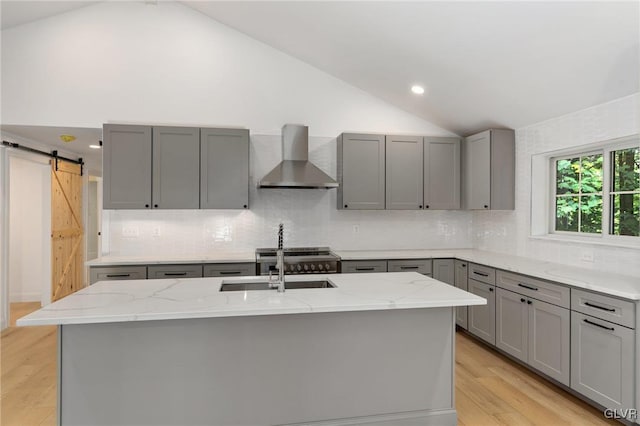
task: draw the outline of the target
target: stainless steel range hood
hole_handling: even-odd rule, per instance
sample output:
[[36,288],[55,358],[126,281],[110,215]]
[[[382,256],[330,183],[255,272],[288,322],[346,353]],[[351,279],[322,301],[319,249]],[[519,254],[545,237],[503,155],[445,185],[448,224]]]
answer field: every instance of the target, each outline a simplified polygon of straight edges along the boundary
[[283,160],[275,168],[262,178],[259,183],[259,187],[264,188],[334,188],[338,187],[338,183],[308,160],[308,127],[303,125],[285,124],[282,129],[282,154]]

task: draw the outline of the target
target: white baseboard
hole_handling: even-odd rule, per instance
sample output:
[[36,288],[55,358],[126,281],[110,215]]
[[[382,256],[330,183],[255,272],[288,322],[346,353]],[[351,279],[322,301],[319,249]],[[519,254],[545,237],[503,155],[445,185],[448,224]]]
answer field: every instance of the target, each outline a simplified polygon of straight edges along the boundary
[[23,302],[41,302],[41,297],[42,295],[38,292],[34,292],[30,293],[23,293],[11,294],[9,298],[10,303]]

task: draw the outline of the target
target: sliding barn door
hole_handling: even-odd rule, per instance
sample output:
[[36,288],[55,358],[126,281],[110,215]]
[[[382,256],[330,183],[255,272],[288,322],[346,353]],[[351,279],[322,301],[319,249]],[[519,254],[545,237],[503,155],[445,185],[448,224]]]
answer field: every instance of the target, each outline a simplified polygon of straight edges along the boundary
[[52,161],[52,288],[52,301],[58,300],[78,290],[83,287],[84,267],[83,263],[84,251],[84,243],[82,215],[82,185],[81,166],[58,159],[57,161]]

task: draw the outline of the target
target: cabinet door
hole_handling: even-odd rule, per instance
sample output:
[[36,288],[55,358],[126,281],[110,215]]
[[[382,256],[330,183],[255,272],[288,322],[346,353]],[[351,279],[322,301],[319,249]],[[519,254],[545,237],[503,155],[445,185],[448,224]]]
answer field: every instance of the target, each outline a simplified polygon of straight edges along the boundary
[[529,320],[527,299],[523,296],[513,292],[499,288],[496,288],[496,346],[501,349],[524,362],[527,362],[528,356],[528,320]]
[[481,210],[490,208],[491,162],[491,131],[487,131],[468,137],[465,142],[465,153],[464,157],[465,171],[465,205],[467,209],[472,210],[479,209]]
[[[468,276],[467,271],[468,269],[467,262],[459,260],[455,260],[455,278],[454,283],[455,287],[459,288],[466,291],[468,290],[468,285],[467,280]],[[461,306],[456,308],[456,324],[464,329],[467,329],[468,325],[467,319],[468,315],[468,310],[467,306]]]
[[132,265],[134,266],[119,266],[97,267],[90,267],[90,284],[93,284],[99,281],[126,280],[142,280],[147,279],[147,266]]
[[245,129],[221,129],[203,128],[200,135],[201,139],[200,202],[200,209],[247,209],[249,204],[249,131]]
[[200,264],[183,264],[181,265],[152,265],[148,266],[147,275],[148,279],[167,279],[190,278],[199,278],[203,276],[203,266]]
[[460,209],[460,140],[457,138],[444,138],[424,137],[424,209]]
[[341,261],[341,273],[366,273],[387,272],[387,260],[359,260],[357,261]]
[[611,409],[628,408],[632,407],[634,387],[634,351],[635,339],[634,330],[576,312],[571,312],[571,388],[603,406]]
[[568,386],[570,382],[570,310],[537,300],[528,299],[528,311],[529,342],[528,357],[528,364],[534,368],[554,379]]
[[494,286],[477,281],[472,279],[468,279],[468,291],[473,294],[477,295],[486,299],[488,304],[484,305],[468,306],[468,331],[491,344],[495,346],[495,291]]
[[395,260],[387,260],[387,268],[388,272],[417,272],[424,275],[431,276],[432,274],[432,259],[409,259],[399,260],[393,259]]
[[455,274],[454,259],[433,259],[433,278],[442,282],[446,283],[450,285],[454,285],[455,279]]
[[151,200],[152,136],[151,127],[145,126],[104,124],[103,129],[103,209],[142,209],[151,208]]
[[198,128],[174,127],[153,127],[153,175],[152,198],[153,208],[168,209],[198,209],[200,194],[200,141]]
[[359,209],[376,210],[385,209],[385,139],[383,135],[352,134],[342,134],[338,140],[338,176],[340,185],[338,189],[338,209]]
[[411,136],[386,136],[386,209],[402,209],[417,210],[423,208],[423,138]]
[[228,264],[205,264],[203,274],[204,277],[214,277],[237,276],[252,276],[256,275],[256,263],[230,263]]

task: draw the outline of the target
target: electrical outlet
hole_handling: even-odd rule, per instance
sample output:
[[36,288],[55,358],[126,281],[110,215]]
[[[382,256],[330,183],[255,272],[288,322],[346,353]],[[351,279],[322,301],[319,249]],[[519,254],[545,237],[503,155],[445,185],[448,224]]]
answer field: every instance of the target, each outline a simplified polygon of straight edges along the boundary
[[353,233],[359,233],[359,225],[353,225]]
[[161,228],[159,227],[154,227],[152,233],[153,236],[156,237],[160,237],[161,235]]
[[122,236],[125,237],[130,238],[134,238],[139,236],[139,228],[134,226],[131,226],[127,227],[123,227],[122,230]]
[[593,263],[594,261],[594,251],[592,250],[582,250],[581,255],[581,260],[584,262],[588,262]]

